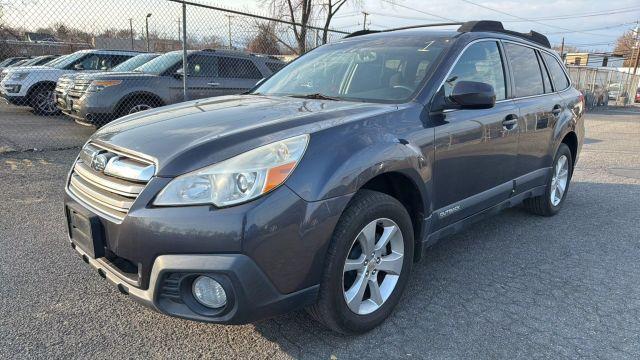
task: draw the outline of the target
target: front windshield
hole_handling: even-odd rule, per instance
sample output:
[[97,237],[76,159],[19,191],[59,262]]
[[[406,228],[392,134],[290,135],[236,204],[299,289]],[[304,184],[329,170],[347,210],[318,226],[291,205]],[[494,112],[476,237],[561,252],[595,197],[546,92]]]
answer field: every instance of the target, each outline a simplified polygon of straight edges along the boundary
[[133,57],[112,68],[110,71],[117,72],[125,72],[132,71],[137,68],[155,58],[158,57],[158,54],[142,54]]
[[57,69],[64,69],[68,66],[75,62],[77,60],[87,55],[87,52],[83,51],[79,51],[68,55],[60,61],[52,65],[50,64],[48,65]]
[[159,75],[163,73],[176,64],[177,62],[182,60],[182,51],[177,51],[175,52],[170,52],[157,57],[150,61],[135,69],[136,72],[142,72],[146,73]]
[[380,102],[403,102],[410,99],[433,68],[437,58],[451,42],[450,37],[434,37],[398,35],[383,38],[377,37],[349,40],[323,46],[312,51],[285,67],[254,90],[253,94],[288,96],[320,96],[349,100]]
[[45,64],[43,65],[47,66],[52,67],[61,62],[69,56],[71,55],[69,54],[65,55],[62,55],[58,57],[53,59]]

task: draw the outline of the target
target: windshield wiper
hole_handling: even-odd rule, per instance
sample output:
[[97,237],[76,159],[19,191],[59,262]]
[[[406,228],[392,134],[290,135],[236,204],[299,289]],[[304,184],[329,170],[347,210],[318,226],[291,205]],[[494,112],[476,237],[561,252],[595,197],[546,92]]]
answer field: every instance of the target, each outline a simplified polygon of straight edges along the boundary
[[290,97],[300,98],[307,99],[328,100],[336,101],[340,101],[341,99],[333,97],[328,96],[320,93],[313,93],[311,94],[299,94],[287,95]]

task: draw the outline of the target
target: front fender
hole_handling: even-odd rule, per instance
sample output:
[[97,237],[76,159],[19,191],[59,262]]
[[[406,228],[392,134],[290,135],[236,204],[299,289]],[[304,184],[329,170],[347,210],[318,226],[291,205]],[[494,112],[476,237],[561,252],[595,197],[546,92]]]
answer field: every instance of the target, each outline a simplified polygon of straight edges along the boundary
[[[367,182],[378,175],[390,172],[399,172],[411,179],[422,192],[423,186],[419,186],[422,179],[417,169],[425,163],[420,154],[409,150],[405,144],[397,137],[391,134],[376,134],[376,130],[369,132],[345,130],[337,134],[313,134],[318,136],[313,136],[303,160],[287,183],[290,188],[306,201],[316,201],[354,193]],[[338,143],[334,140],[342,137]]]

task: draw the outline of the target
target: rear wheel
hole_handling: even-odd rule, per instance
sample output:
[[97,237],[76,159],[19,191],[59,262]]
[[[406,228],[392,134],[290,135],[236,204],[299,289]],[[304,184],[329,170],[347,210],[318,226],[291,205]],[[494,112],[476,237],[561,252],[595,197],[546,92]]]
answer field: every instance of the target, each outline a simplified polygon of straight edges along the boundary
[[372,329],[384,321],[391,313],[399,301],[410,275],[412,265],[414,245],[412,224],[409,215],[403,205],[394,198],[382,193],[361,189],[344,212],[337,225],[328,251],[318,302],[308,310],[313,317],[334,331],[345,333],[362,333]]
[[55,115],[60,113],[60,110],[56,107],[55,98],[55,85],[37,85],[37,87],[31,95],[30,100],[30,104],[33,109],[35,113],[42,115]]
[[557,152],[554,160],[551,177],[549,177],[544,195],[524,200],[524,205],[527,210],[535,214],[545,216],[552,216],[559,212],[564,202],[568,189],[573,169],[573,161],[571,152],[567,145],[562,143]]

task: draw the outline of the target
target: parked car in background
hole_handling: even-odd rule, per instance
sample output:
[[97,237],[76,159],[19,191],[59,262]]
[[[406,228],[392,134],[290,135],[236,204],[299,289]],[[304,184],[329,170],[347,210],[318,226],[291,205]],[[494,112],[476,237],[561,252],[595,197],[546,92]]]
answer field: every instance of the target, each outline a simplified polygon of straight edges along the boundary
[[613,83],[608,85],[608,99],[611,100],[617,100],[617,99],[620,95],[623,88],[622,84],[618,83]]
[[[81,124],[100,126],[118,117],[136,112],[183,101],[183,94],[182,51],[174,51],[162,55],[127,73],[117,72],[91,74],[77,78],[73,87],[69,89],[64,100],[60,98],[58,105],[61,110]],[[270,76],[274,70],[284,66],[283,62],[274,58],[235,51],[221,50],[188,51],[187,95],[189,99],[195,99],[241,93],[249,90],[261,79]]]
[[66,73],[85,71],[105,71],[140,53],[139,52],[114,50],[81,50],[70,55],[51,66],[32,66],[9,68],[5,75],[0,82],[0,95],[10,103],[18,105],[31,106],[37,114],[52,115],[60,111],[56,108],[54,93],[56,83],[60,76]]
[[19,65],[20,66],[33,66],[46,65],[58,57],[57,55],[44,55],[42,56],[38,56],[34,57]]
[[[361,333],[373,329],[392,313],[409,281],[412,267],[425,248],[475,222],[521,203],[533,214],[549,217],[561,212],[584,138],[584,97],[572,85],[561,60],[545,36],[534,32],[525,34],[505,30],[499,21],[466,22],[457,30],[422,28],[359,32],[306,53],[246,94],[191,101],[125,116],[95,132],[82,149],[67,178],[64,201],[71,248],[121,292],[162,313],[203,322],[234,324],[250,322],[307,307],[311,316],[340,333]],[[237,74],[241,70],[224,68],[224,52],[192,52],[189,73]],[[135,80],[171,86],[160,74],[175,77],[178,66],[166,64],[164,69]],[[95,93],[119,87],[129,81],[125,76],[92,80]],[[76,286],[72,298],[77,298],[88,287]],[[216,89],[226,86],[226,78],[216,78]],[[535,220],[539,227],[553,226],[554,222]],[[196,92],[212,79],[193,84]],[[365,349],[362,358],[378,356]],[[503,226],[515,226],[508,218]]]
[[635,99],[635,101],[636,103],[640,103],[640,88],[638,88],[636,92]]
[[[56,83],[55,94],[55,99],[57,107],[64,113],[66,113],[73,108],[73,99],[68,99],[68,91],[72,89],[75,85],[75,80],[81,78],[93,75],[93,72],[80,72],[78,73],[70,73],[62,75]],[[161,55],[158,53],[142,53],[123,62],[109,70],[107,72],[111,73],[126,72],[130,72]]]
[[10,57],[8,58],[7,58],[1,62],[0,63],[0,70],[2,70],[20,61],[27,59],[26,57]]

